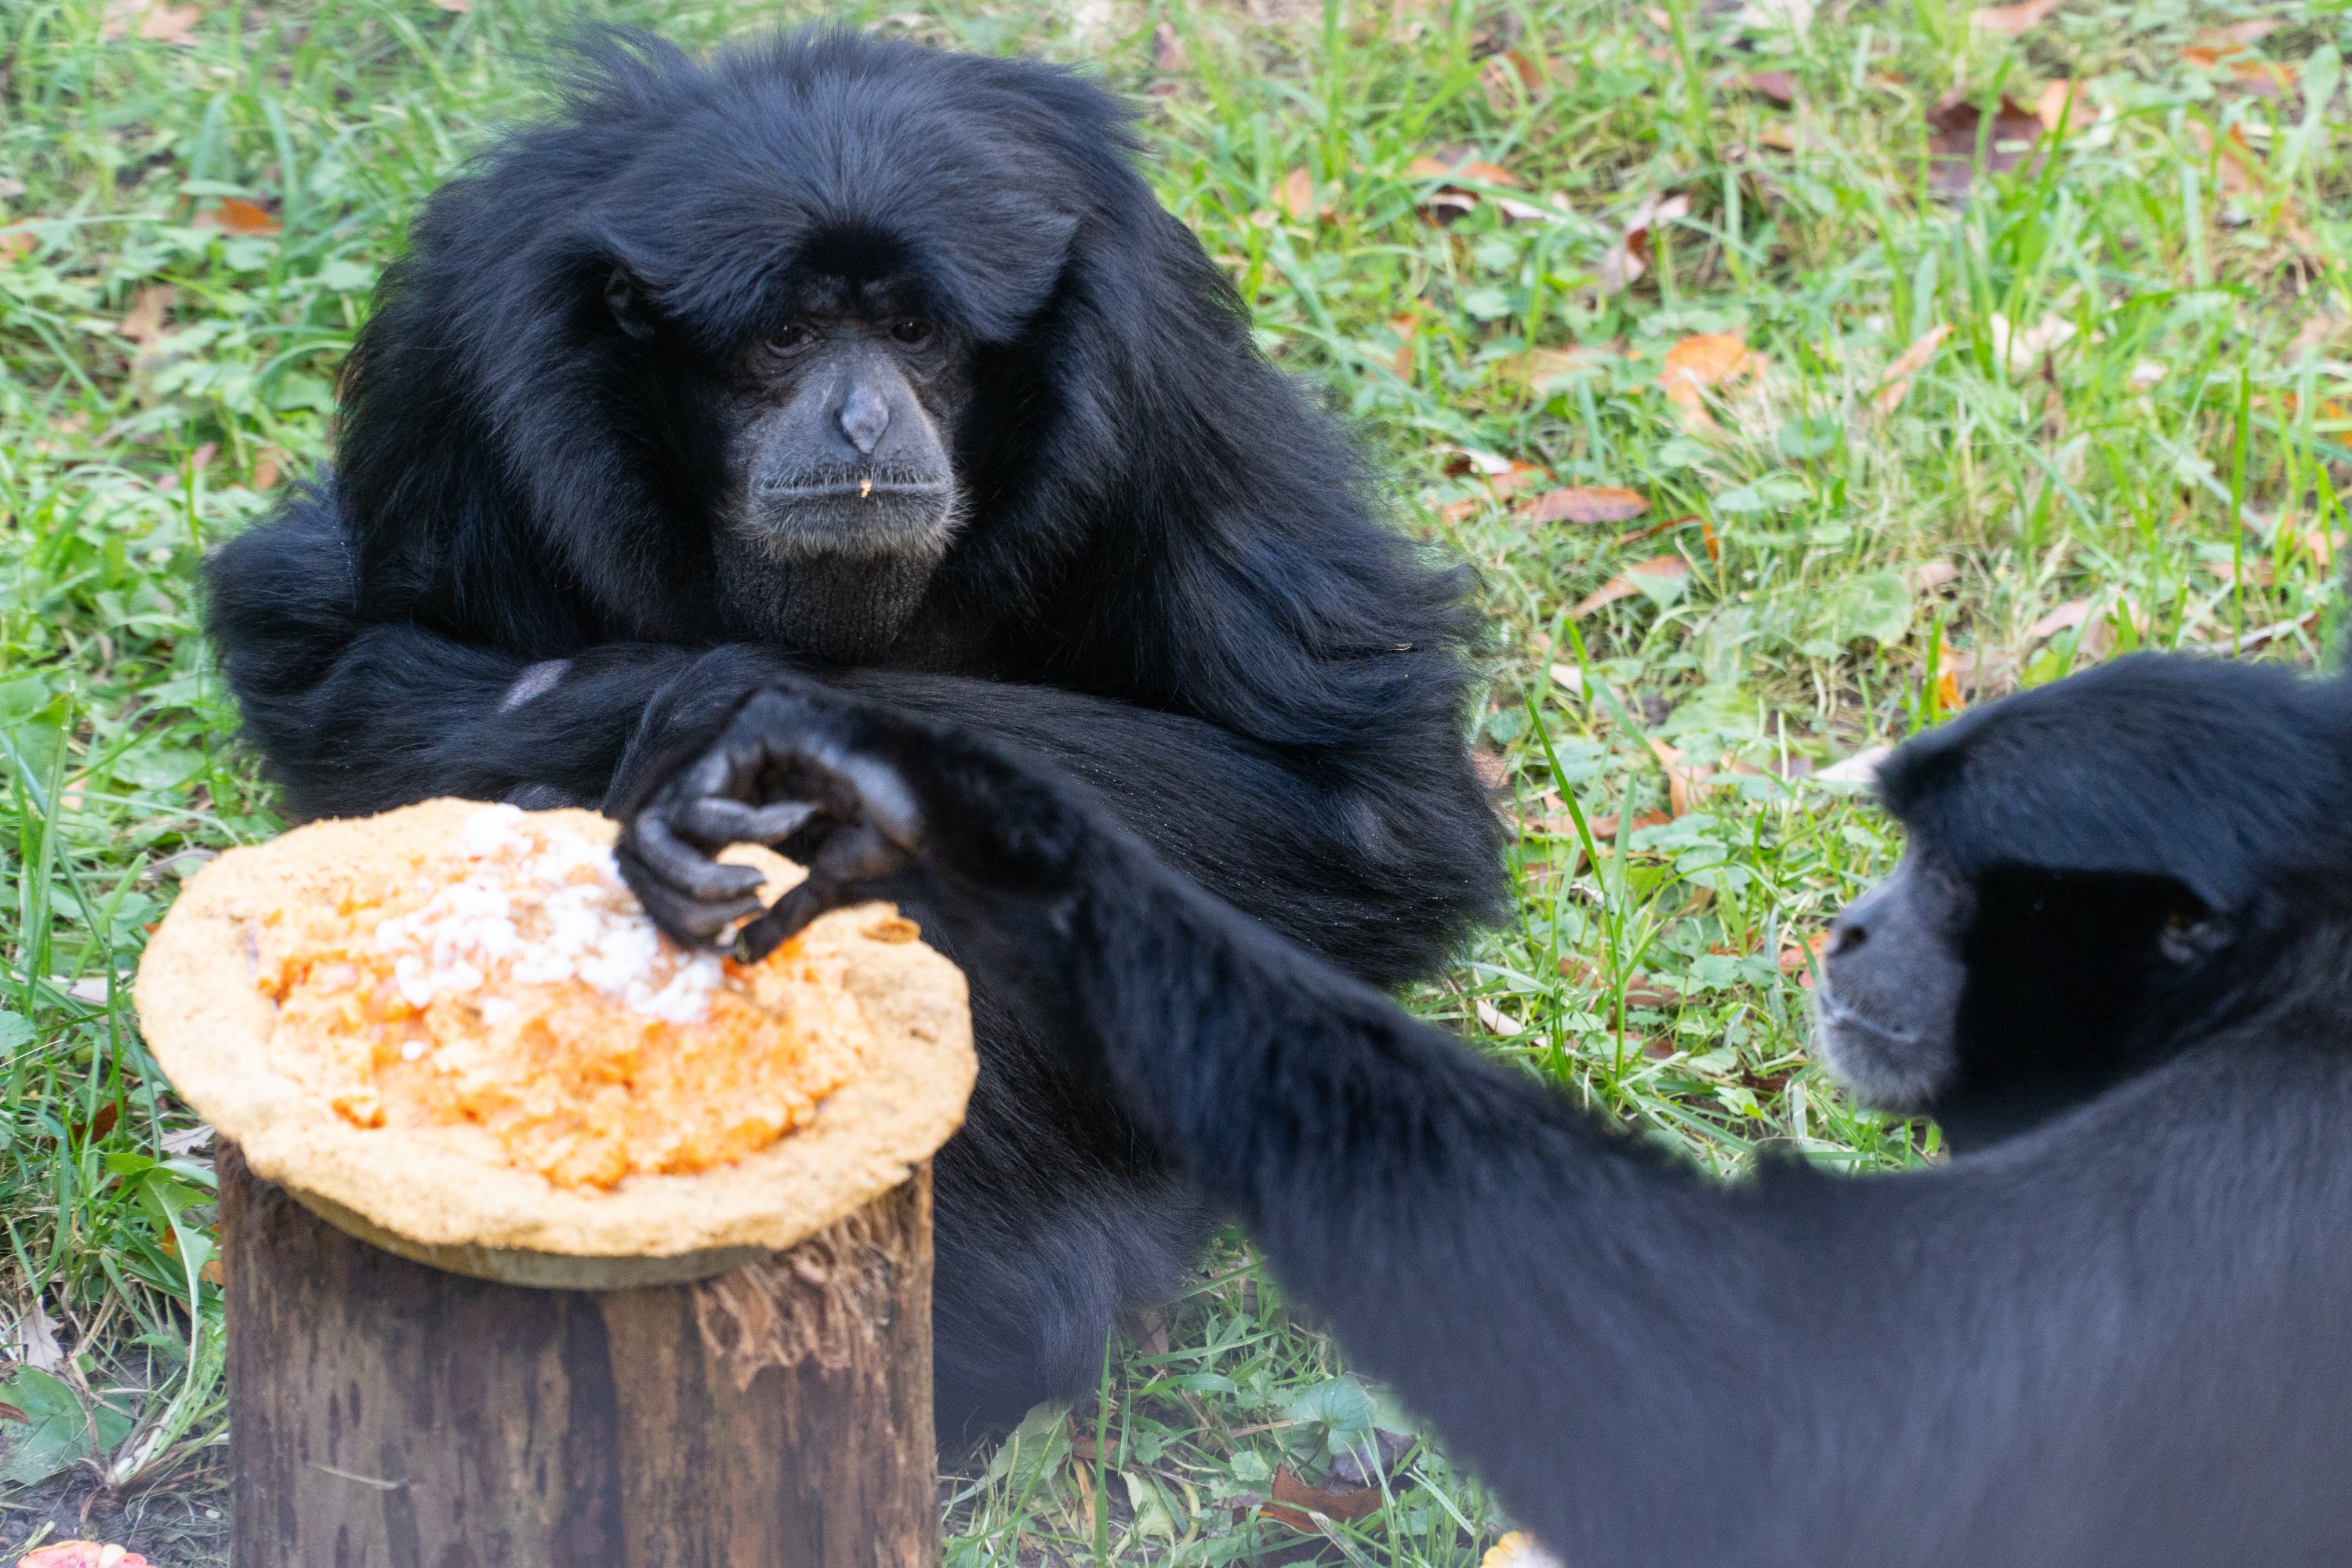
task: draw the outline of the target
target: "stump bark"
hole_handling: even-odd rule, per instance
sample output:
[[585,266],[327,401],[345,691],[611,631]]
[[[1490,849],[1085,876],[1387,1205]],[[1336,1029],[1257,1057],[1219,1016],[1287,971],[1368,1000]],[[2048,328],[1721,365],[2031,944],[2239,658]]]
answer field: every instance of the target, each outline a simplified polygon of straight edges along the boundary
[[940,1561],[930,1377],[931,1194],[928,1164],[914,1178],[787,1253],[696,1283],[617,1290],[543,1289],[488,1282],[410,1262],[342,1234],[251,1173],[233,1145],[218,1155],[233,1475],[233,1559],[239,1568],[930,1568]]

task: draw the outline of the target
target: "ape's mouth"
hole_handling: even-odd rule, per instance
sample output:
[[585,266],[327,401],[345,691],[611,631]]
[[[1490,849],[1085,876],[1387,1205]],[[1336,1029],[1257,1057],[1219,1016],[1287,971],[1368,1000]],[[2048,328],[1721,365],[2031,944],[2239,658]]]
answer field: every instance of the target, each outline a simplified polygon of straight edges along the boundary
[[1919,1031],[1883,1021],[1848,1001],[1835,994],[1825,982],[1817,991],[1815,998],[1817,1015],[1822,1024],[1832,1027],[1855,1030],[1895,1047],[1912,1047],[1921,1042]]
[[872,476],[855,478],[763,485],[752,492],[757,500],[765,503],[908,499],[942,500],[954,493],[951,482],[934,479],[908,479]]
[[867,475],[834,476],[753,485],[728,512],[728,531],[756,551],[778,562],[800,563],[822,557],[851,557],[861,561],[920,563],[927,571],[944,552],[961,521],[958,493],[952,480]]
[[1862,1102],[1878,1110],[1902,1114],[1926,1110],[1948,1085],[1954,1068],[1948,1042],[1917,1030],[1885,1022],[1831,994],[1825,985],[1815,993],[1814,1041],[1817,1051],[1833,1077]]

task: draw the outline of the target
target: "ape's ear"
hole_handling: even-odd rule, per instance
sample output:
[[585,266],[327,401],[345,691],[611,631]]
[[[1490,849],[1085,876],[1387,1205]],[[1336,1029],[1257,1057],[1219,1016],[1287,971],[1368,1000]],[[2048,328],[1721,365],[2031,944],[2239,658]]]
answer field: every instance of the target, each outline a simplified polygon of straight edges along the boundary
[[651,338],[656,329],[656,317],[642,288],[625,268],[615,264],[611,269],[604,286],[604,299],[621,330],[641,342]]

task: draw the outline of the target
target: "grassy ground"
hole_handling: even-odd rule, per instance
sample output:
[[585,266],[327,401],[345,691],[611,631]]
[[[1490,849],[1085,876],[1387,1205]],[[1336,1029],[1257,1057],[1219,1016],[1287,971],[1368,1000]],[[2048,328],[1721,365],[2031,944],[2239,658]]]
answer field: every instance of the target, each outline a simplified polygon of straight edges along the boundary
[[[1521,812],[1518,915],[1415,1005],[1727,1174],[1767,1143],[1853,1168],[1933,1157],[1935,1132],[1857,1113],[1805,1058],[1803,942],[1896,848],[1854,786],[1809,775],[1971,703],[2140,645],[2314,660],[2333,638],[2347,408],[2342,4],[2242,7],[2078,0],[1971,18],[1965,4],[1546,0],[1491,12],[1384,4],[984,3],[858,14],[881,30],[1089,62],[1146,103],[1158,184],[1251,299],[1267,352],[1328,391],[1389,464],[1400,519],[1478,566],[1497,627],[1480,738]],[[531,66],[562,19],[541,0],[327,0],[280,6],[0,0],[0,1546],[89,1523],[167,1563],[218,1559],[221,1393],[203,1135],[152,1072],[119,977],[199,856],[276,827],[195,631],[194,564],[327,449],[332,376],[374,277],[418,199],[496,123],[535,101]],[[1284,1307],[1278,1287],[1230,1243],[1187,1299],[1122,1331],[1100,1394],[976,1453],[946,1487],[955,1562],[1136,1555],[1210,1564],[1254,1554],[1470,1563],[1502,1523],[1486,1496]],[[597,11],[701,43],[777,19],[772,8],[620,0]],[[1254,1512],[1286,1474],[1357,1520],[1306,1532]]]

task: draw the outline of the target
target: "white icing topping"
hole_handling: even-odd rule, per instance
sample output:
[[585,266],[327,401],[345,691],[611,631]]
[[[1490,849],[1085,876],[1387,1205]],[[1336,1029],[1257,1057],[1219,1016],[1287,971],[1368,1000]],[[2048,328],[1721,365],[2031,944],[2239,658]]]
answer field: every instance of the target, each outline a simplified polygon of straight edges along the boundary
[[[551,984],[576,978],[636,1012],[682,1025],[700,1020],[725,975],[719,958],[706,952],[685,956],[665,942],[620,878],[611,853],[600,845],[531,819],[514,805],[488,805],[465,820],[454,847],[471,863],[464,879],[439,888],[415,910],[383,921],[373,935],[373,945],[394,960],[394,980],[408,1004],[421,1009],[442,996],[474,993],[500,967],[514,983]],[[482,1004],[486,1020],[510,1010],[495,997]]]

